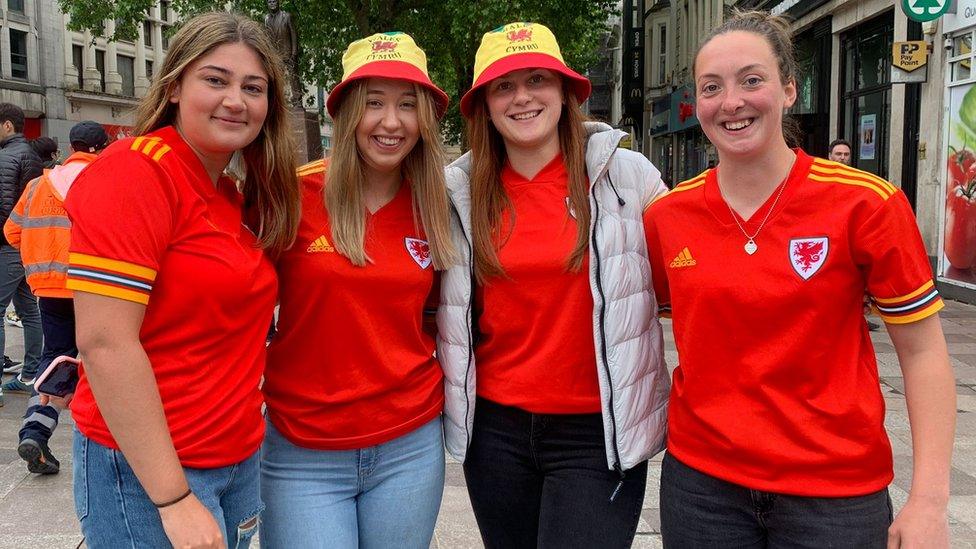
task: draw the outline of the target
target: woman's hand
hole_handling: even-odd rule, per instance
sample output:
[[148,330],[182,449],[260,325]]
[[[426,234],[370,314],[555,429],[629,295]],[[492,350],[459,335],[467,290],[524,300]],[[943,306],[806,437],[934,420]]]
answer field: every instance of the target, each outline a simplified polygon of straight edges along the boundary
[[910,497],[906,504],[889,528],[887,548],[892,549],[934,548],[936,549],[949,548],[949,534],[946,507],[946,502],[918,497]]
[[61,410],[69,408],[71,400],[73,399],[73,392],[63,397],[56,397],[43,394],[39,394],[40,404],[46,406],[52,406]]
[[223,530],[217,523],[212,513],[198,500],[193,493],[180,502],[163,508],[159,510],[164,530],[174,549],[222,549],[227,547],[223,536]]

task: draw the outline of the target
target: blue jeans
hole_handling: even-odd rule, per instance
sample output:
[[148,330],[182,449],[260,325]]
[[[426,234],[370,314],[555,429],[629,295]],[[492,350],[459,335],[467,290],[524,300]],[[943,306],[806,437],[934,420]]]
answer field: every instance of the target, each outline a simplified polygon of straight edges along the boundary
[[[37,302],[26,281],[24,269],[19,251],[8,245],[0,245],[0,315],[5,310],[12,300],[16,311],[23,324],[25,351],[21,379],[28,380],[33,379],[37,372],[42,350],[42,334],[40,317]],[[0,349],[5,349],[5,329],[0,318]]]
[[687,466],[667,453],[663,459],[660,494],[662,539],[665,547],[670,549],[701,548],[830,548],[884,549],[887,544],[887,531],[892,521],[892,508],[887,489],[863,496],[833,498],[792,496],[754,490],[718,479]]
[[260,531],[261,546],[269,548],[302,548],[427,549],[430,544],[443,492],[445,464],[441,418],[439,417],[416,430],[383,444],[357,450],[325,451],[304,448],[291,444],[269,421],[262,450],[261,479],[262,496],[267,504]]
[[582,548],[629,548],[633,543],[641,513],[647,477],[647,461],[642,462],[626,472],[624,476],[608,468],[602,417],[600,413],[584,414],[534,414],[516,407],[507,406],[479,397],[476,405],[472,438],[464,466],[468,492],[484,545],[489,549]]
[[[170,547],[159,514],[121,452],[94,442],[75,429],[73,447],[74,498],[76,511],[87,546],[92,549],[109,548],[147,548]],[[225,541],[229,549],[247,548],[251,538],[257,529],[257,518],[263,509],[259,493],[259,451],[236,465],[212,469],[183,468],[193,493],[213,514],[218,524],[225,527]]]

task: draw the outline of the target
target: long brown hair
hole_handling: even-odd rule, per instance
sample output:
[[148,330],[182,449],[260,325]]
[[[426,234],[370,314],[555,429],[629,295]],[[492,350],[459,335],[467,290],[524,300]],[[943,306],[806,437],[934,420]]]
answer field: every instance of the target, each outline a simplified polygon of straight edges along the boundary
[[300,200],[293,146],[284,94],[284,69],[276,49],[260,24],[243,16],[227,12],[212,12],[194,17],[186,22],[174,36],[158,76],[153,79],[149,89],[135,111],[135,134],[143,135],[175,122],[179,106],[169,101],[173,87],[179,82],[190,65],[216,48],[226,44],[243,43],[255,51],[269,77],[268,96],[268,112],[258,137],[240,151],[246,172],[241,188],[246,209],[254,214],[254,229],[261,246],[275,255],[290,246],[296,237],[300,214]]
[[[367,97],[366,78],[352,84],[345,94],[334,119],[334,148],[326,178],[324,193],[334,243],[337,249],[355,265],[362,266],[371,261],[366,251],[366,209],[363,190],[366,184],[365,166],[356,142],[355,132],[365,112]],[[419,219],[428,239],[432,262],[436,270],[443,270],[458,262],[459,256],[451,238],[449,206],[444,174],[445,157],[433,98],[426,88],[415,85],[420,138],[402,162],[402,173],[412,186],[413,209],[415,223]]]
[[[503,139],[490,121],[482,88],[473,102],[473,114],[466,122],[472,158],[471,183],[471,217],[476,279],[483,284],[488,277],[506,276],[498,257],[498,251],[508,239],[515,222],[515,213],[509,198],[505,192],[500,178],[506,155]],[[557,127],[561,151],[568,174],[569,202],[577,223],[577,241],[567,260],[567,269],[576,273],[580,270],[588,250],[590,223],[589,181],[585,164],[585,130],[583,124],[586,118],[576,101],[572,88],[567,80],[562,83],[564,102]],[[508,227],[502,227],[502,219],[507,211],[511,221]]]

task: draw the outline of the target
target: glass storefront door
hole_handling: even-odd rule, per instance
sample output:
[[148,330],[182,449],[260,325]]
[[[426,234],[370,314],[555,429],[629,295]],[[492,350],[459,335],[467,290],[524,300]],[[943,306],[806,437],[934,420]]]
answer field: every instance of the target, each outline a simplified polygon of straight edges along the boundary
[[889,126],[891,95],[890,70],[893,34],[893,12],[889,12],[862,24],[841,36],[842,66],[842,97],[839,135],[849,140],[853,144],[852,164],[861,169],[888,179]]

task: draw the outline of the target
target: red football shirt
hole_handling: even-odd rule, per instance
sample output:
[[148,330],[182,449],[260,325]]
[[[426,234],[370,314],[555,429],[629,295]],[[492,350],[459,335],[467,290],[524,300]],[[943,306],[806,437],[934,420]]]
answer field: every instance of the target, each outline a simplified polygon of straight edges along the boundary
[[475,348],[477,367],[477,393],[487,399],[534,413],[598,413],[601,409],[593,333],[593,302],[588,273],[588,259],[579,272],[568,271],[567,260],[576,243],[577,223],[569,207],[568,174],[560,153],[532,179],[526,179],[506,164],[500,179],[514,209],[514,221],[506,212],[501,226],[513,228],[497,255],[508,277],[493,277],[476,290],[475,306],[480,315],[478,325],[481,336]]
[[[257,246],[256,237],[242,224],[241,197],[231,179],[222,177],[215,186],[194,152],[171,126],[145,136],[121,140],[108,147],[77,179],[65,203],[72,225],[67,288],[147,305],[139,337],[153,369],[176,451],[184,467],[213,468],[235,464],[254,454],[263,439],[262,398],[258,387],[265,360],[264,341],[275,303],[276,279],[271,263]],[[94,441],[113,448],[118,448],[104,421],[83,372],[71,408],[78,429]]]
[[[800,152],[776,207],[755,241],[759,249],[751,257],[742,249],[747,240],[735,224],[717,186],[716,168],[683,183],[651,205],[644,217],[654,282],[659,302],[671,305],[679,365],[674,373],[669,412],[668,451],[685,464],[713,476],[754,489],[795,495],[827,497],[864,495],[884,488],[893,477],[891,448],[884,428],[884,408],[874,351],[862,313],[862,298],[866,290],[881,307],[883,320],[890,323],[912,322],[933,314],[942,307],[912,210],[902,192],[876,176]],[[753,235],[774,201],[775,194],[743,225]]]
[[264,387],[270,420],[285,437],[298,446],[326,450],[356,449],[381,444],[412,431],[438,416],[443,408],[442,372],[434,356],[435,342],[432,334],[423,331],[423,307],[434,286],[435,275],[424,234],[413,220],[411,185],[405,180],[395,198],[367,219],[366,253],[374,261],[358,268],[335,249],[323,196],[324,167],[317,163],[300,171],[303,190],[303,214],[296,243],[277,263],[280,280],[279,330],[269,349],[269,360]]

